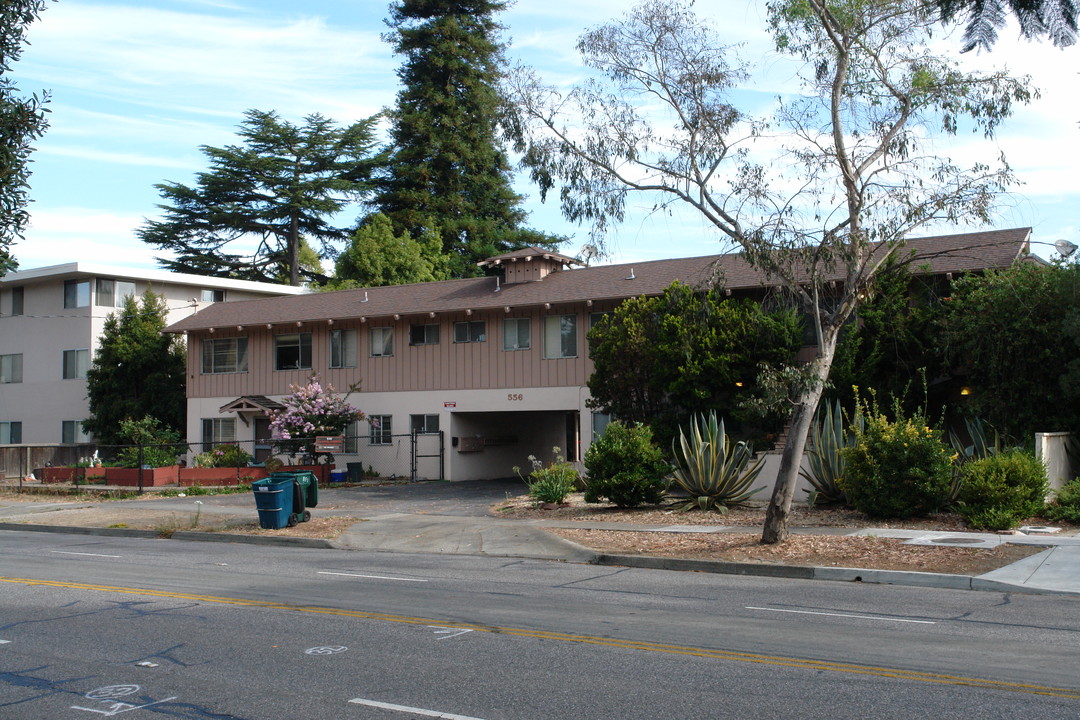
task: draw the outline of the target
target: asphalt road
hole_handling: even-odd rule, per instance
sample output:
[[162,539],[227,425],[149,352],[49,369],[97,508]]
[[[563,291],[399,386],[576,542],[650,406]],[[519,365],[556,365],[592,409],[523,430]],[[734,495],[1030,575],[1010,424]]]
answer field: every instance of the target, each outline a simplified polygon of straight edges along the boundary
[[353,552],[8,532],[0,538],[0,717],[13,720],[107,716],[202,718],[452,718],[485,720],[567,718],[1080,718],[1080,603],[1076,598],[780,580],[475,557]]

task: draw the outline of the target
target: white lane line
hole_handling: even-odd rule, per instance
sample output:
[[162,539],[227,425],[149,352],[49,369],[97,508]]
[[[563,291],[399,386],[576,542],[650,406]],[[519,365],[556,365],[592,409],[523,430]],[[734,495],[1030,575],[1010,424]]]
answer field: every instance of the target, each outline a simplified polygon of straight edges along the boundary
[[118,558],[123,557],[118,555],[113,555],[90,553],[53,550],[49,552],[60,554],[67,554],[85,556],[103,557],[112,558]]
[[870,616],[850,614],[808,611],[747,606],[744,609],[766,611],[825,616],[853,618],[893,622],[924,624],[936,624],[936,621],[927,621]]
[[317,571],[317,574],[363,578],[393,580],[407,582],[428,582],[427,579],[404,578],[362,574],[345,573],[324,571]]
[[13,642],[9,640],[4,640],[0,639],[0,644],[7,644]]
[[363,705],[377,708],[410,713],[427,717],[440,718],[447,720],[483,720],[480,718],[460,715],[394,704],[360,698],[356,698],[348,701],[350,703]]

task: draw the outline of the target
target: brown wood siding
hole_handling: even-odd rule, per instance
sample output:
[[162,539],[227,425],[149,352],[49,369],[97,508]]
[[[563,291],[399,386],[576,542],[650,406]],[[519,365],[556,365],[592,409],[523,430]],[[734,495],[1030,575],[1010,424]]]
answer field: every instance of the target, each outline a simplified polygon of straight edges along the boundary
[[[313,373],[340,392],[359,382],[361,392],[460,390],[530,387],[584,386],[591,369],[586,338],[590,313],[611,308],[587,307],[583,303],[573,306],[553,306],[550,310],[536,307],[497,311],[444,313],[433,319],[423,316],[377,319],[305,323],[301,326],[252,327],[211,334],[196,331],[189,335],[189,397],[239,397],[245,395],[279,395],[289,392],[289,384],[304,384]],[[249,360],[247,373],[202,374],[201,369],[201,338],[224,338],[247,335]],[[577,315],[577,358],[543,359],[543,317],[564,314]],[[312,370],[274,371],[274,335],[309,331],[312,335]],[[330,330],[357,330],[357,368],[330,368]],[[503,322],[504,318],[529,318],[531,346],[528,350],[503,351]],[[374,327],[392,327],[394,332],[393,356],[371,357],[370,329]],[[409,346],[409,329],[411,324],[439,324],[440,342],[436,345]],[[454,343],[454,323],[484,321],[486,338],[483,342]]]

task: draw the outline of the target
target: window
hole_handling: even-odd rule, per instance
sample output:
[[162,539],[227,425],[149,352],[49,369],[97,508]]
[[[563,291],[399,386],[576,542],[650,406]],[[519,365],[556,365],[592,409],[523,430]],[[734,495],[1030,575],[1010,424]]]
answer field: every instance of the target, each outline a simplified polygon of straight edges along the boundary
[[333,330],[330,334],[330,368],[336,368],[357,367],[357,334],[355,330]]
[[126,281],[121,281],[105,278],[97,278],[96,283],[96,298],[95,302],[96,306],[113,307],[123,307],[126,298],[135,296],[136,289],[134,282]]
[[236,422],[235,418],[202,418],[202,440],[205,448],[215,445],[224,443],[235,442],[236,438]]
[[7,355],[0,355],[0,384],[9,383],[21,383],[23,380],[23,354],[9,354]]
[[64,308],[75,308],[88,307],[90,304],[90,280],[67,280],[64,285]]
[[236,373],[248,371],[248,345],[246,337],[235,337],[237,338],[202,339],[202,374]]
[[385,357],[393,355],[393,327],[373,327],[370,331],[370,338],[371,344],[370,355],[373,357]]
[[609,311],[610,312],[593,312],[589,314],[589,328],[595,327],[598,324],[606,317],[613,315],[613,313]]
[[201,302],[211,303],[218,302],[224,302],[225,298],[225,291],[221,289],[202,289],[200,297]]
[[454,331],[455,335],[454,340],[455,343],[483,342],[486,340],[486,323],[483,321],[472,321],[470,322],[458,322],[454,324]]
[[369,415],[369,422],[370,430],[369,441],[371,445],[388,445],[392,444],[392,415]]
[[435,324],[426,324],[422,325],[410,325],[410,337],[409,344],[414,346],[417,345],[431,345],[439,343],[439,325]]
[[295,333],[275,336],[275,370],[311,369],[312,365],[311,333]]
[[67,350],[63,351],[63,360],[62,375],[63,379],[85,379],[89,365],[89,350],[85,349],[78,350]]
[[503,351],[526,350],[531,347],[531,323],[529,318],[508,318],[503,321]]
[[62,420],[61,443],[66,444],[88,443],[92,441],[88,433],[84,432],[81,420]]
[[20,286],[11,288],[10,305],[10,315],[15,316],[23,315],[24,309],[24,288]]
[[577,315],[562,315],[544,317],[544,355],[546,359],[577,357]]
[[606,413],[592,412],[592,425],[593,441],[594,441],[603,436],[607,427],[613,419],[612,415]]
[[0,423],[0,444],[18,444],[22,442],[21,427],[21,422],[17,421],[4,421]]
[[434,434],[439,432],[439,416],[435,414],[410,415],[410,431],[414,434]]

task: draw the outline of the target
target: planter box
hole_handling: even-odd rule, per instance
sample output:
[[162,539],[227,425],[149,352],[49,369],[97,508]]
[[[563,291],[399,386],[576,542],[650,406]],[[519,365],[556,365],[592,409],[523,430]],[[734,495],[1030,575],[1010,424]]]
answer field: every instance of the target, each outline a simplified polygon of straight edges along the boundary
[[[142,469],[143,487],[151,487],[173,485],[178,483],[179,466],[173,466]],[[123,486],[138,486],[140,469],[134,468],[111,468],[105,468],[105,476],[107,484]]]
[[59,482],[74,482],[77,477],[81,483],[85,477],[86,482],[105,478],[105,468],[99,467],[78,468],[74,467],[46,467],[38,470],[38,474],[34,475],[42,482],[48,483]]
[[181,467],[179,471],[179,483],[181,487],[197,486],[225,486],[236,485],[241,482],[246,483],[267,477],[268,473],[265,468],[257,467],[241,467],[238,474],[237,468],[195,468]]

